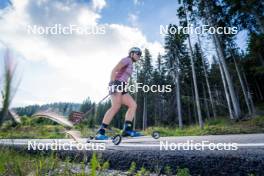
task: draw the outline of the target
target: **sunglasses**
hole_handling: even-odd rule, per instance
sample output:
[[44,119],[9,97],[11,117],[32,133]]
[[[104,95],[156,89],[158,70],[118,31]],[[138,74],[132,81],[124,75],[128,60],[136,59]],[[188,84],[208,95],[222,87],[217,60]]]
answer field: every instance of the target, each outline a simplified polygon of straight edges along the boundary
[[141,52],[135,52],[136,55],[141,56]]

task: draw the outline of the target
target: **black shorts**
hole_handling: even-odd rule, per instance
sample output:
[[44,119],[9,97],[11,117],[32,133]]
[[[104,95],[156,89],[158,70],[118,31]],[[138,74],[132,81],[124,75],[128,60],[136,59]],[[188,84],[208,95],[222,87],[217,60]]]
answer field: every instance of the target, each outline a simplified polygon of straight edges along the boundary
[[116,82],[115,80],[113,84],[110,88],[109,93],[112,94],[116,93],[117,92],[121,92],[122,94],[123,95],[127,93],[128,93],[126,89],[127,83],[125,82],[120,81],[116,80]]

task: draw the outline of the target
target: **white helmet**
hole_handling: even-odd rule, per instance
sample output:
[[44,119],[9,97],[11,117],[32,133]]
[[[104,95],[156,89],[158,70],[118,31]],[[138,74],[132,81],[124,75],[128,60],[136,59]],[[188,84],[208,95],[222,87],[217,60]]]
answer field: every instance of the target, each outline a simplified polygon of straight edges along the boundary
[[129,51],[129,57],[132,52],[134,53],[138,53],[141,57],[142,53],[142,52],[140,48],[136,47],[132,47]]

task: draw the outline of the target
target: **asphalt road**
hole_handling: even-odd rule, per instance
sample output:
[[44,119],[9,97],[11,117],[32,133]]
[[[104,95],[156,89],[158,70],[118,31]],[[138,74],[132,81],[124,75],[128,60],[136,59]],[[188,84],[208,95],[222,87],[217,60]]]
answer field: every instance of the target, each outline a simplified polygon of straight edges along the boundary
[[[121,144],[117,146],[110,141],[105,141],[105,143],[93,143],[89,144],[88,148],[82,148],[82,144],[87,146],[87,139],[83,138],[78,141],[81,143],[77,143],[70,139],[0,139],[0,144],[11,146],[18,148],[22,148],[28,152],[37,152],[43,149],[44,143],[48,148],[52,144],[58,144],[66,146],[72,146],[72,150],[55,149],[61,158],[63,158],[67,156],[80,161],[86,158],[88,162],[95,149],[100,154],[103,160],[109,160],[111,168],[116,169],[127,170],[133,160],[136,162],[138,167],[143,166],[151,170],[162,170],[166,166],[170,166],[175,172],[178,167],[189,168],[192,175],[246,175],[250,174],[259,175],[264,175],[264,134],[243,134],[241,135],[220,135],[198,136],[172,137],[161,137],[160,139],[156,140],[150,137],[143,137],[130,139],[124,138]],[[42,147],[36,151],[28,150],[29,143],[33,145],[34,141]]]
[[[160,142],[176,143],[187,143],[189,140],[189,143],[202,143],[203,141],[206,143],[216,143],[214,144],[221,143],[237,143],[239,146],[244,147],[250,148],[254,147],[260,148],[264,147],[264,134],[239,134],[237,135],[218,135],[196,136],[192,136],[170,137],[162,137],[158,139],[153,139],[153,138],[149,136],[145,136],[136,138],[123,138],[122,141],[123,142],[119,145],[122,149],[122,146],[128,146],[133,148],[135,147],[139,147],[143,146],[142,150],[143,149],[148,149],[154,147],[154,148],[159,147]],[[54,143],[54,141],[61,141],[61,143],[67,143],[75,141],[71,139],[0,139],[0,144],[4,144],[9,145],[13,144],[18,145],[27,145],[29,141],[34,141],[48,144],[50,143]],[[106,143],[108,148],[109,147],[114,146],[111,141],[102,141],[102,142]],[[85,142],[89,139],[87,138],[82,138],[78,140],[81,143],[87,143]],[[93,142],[93,140],[90,141]],[[204,141],[209,141],[207,142]]]

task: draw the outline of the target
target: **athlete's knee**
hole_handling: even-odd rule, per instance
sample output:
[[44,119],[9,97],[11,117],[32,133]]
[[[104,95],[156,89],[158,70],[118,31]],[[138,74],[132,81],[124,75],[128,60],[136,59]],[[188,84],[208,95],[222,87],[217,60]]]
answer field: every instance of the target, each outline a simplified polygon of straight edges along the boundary
[[137,108],[137,104],[138,103],[135,102],[131,103],[131,104],[129,108],[133,109],[134,110],[138,109]]
[[137,103],[135,101],[133,107],[134,105],[134,109],[137,109]]
[[116,111],[118,111],[120,109],[121,105],[122,104],[115,104],[111,106],[111,110]]

